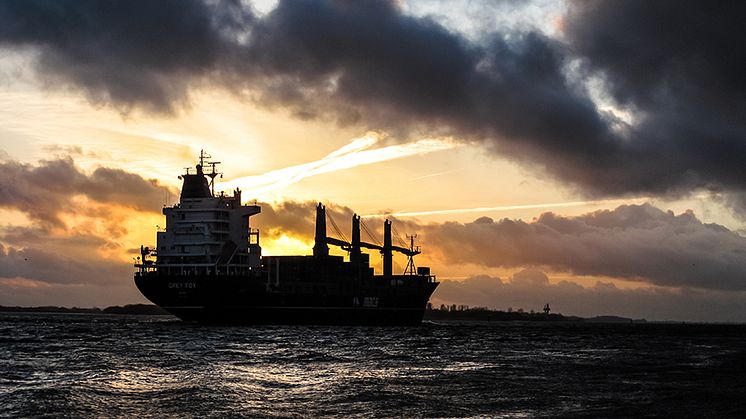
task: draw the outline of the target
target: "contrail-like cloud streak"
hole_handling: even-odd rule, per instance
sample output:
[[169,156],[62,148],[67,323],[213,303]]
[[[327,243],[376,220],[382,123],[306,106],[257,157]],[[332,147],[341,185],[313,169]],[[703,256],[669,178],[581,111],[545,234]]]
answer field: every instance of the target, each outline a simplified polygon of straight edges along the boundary
[[308,177],[401,158],[455,148],[460,145],[453,141],[445,139],[423,139],[408,143],[391,145],[378,148],[372,148],[380,142],[381,136],[375,133],[369,133],[362,137],[351,140],[350,143],[336,150],[319,160],[275,170],[260,175],[248,176],[234,179],[221,184],[225,189],[239,187],[256,196],[268,192],[277,190],[296,183]]
[[639,197],[641,198],[623,199],[613,199],[548,203],[497,206],[489,207],[460,208],[456,209],[432,210],[386,213],[362,215],[363,218],[388,216],[403,217],[412,217],[451,214],[476,213],[494,212],[531,209],[558,208],[589,206],[614,205],[627,204],[641,204],[649,201],[650,197]]

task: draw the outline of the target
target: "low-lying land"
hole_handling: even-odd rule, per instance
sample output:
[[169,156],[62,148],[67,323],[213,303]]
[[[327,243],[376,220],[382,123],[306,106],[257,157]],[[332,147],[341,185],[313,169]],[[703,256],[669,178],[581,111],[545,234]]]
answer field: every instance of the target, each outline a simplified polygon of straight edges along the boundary
[[111,306],[103,309],[97,308],[89,308],[49,306],[28,307],[8,306],[0,306],[0,312],[23,312],[56,313],[85,314],[124,314],[147,315],[168,315],[169,313],[162,309],[154,305],[148,304],[132,304],[123,306]]
[[[424,320],[488,321],[528,321],[551,322],[582,322],[619,323],[638,323],[647,322],[643,319],[635,319],[613,316],[599,316],[591,318],[584,318],[573,316],[566,316],[556,313],[545,314],[541,312],[508,311],[494,310],[483,308],[461,308],[455,309],[445,309],[429,308],[425,310]],[[105,314],[118,315],[169,315],[166,311],[154,305],[148,304],[131,304],[123,306],[112,306],[104,308],[90,308],[47,306],[34,307],[0,306],[0,312],[33,313]]]

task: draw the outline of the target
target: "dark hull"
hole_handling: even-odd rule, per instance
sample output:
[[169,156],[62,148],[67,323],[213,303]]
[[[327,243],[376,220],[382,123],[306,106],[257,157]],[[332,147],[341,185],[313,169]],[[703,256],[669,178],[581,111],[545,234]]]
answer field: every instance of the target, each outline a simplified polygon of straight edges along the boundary
[[146,298],[183,320],[214,324],[331,325],[416,325],[421,323],[426,304],[438,283],[422,281],[411,281],[406,285],[390,286],[390,282],[376,277],[352,287],[330,287],[313,286],[299,287],[293,292],[272,290],[263,276],[250,277],[230,276],[189,276],[137,275],[134,282]]

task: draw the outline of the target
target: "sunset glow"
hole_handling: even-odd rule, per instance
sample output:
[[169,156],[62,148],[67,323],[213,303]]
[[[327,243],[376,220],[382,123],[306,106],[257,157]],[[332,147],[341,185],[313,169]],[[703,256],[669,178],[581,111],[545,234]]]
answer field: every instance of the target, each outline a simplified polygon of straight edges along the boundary
[[[133,264],[141,245],[154,246],[157,229],[164,226],[163,208],[178,202],[184,168],[193,168],[202,149],[219,162],[216,192],[241,190],[244,203],[258,203],[264,209],[250,221],[261,227],[265,255],[309,254],[314,242],[314,207],[321,201],[348,235],[352,213],[361,214],[381,239],[383,219],[390,218],[402,236],[416,234],[424,253],[416,259],[444,281],[432,301],[501,307],[510,305],[541,306],[547,297],[566,314],[586,314],[604,307],[577,304],[601,296],[615,313],[655,319],[746,321],[746,268],[744,142],[743,93],[726,60],[705,38],[718,30],[697,35],[691,50],[679,50],[642,23],[685,16],[638,18],[620,2],[604,13],[584,3],[533,1],[509,6],[478,1],[458,8],[446,3],[410,0],[398,2],[241,2],[229,11],[222,2],[187,1],[183,10],[156,13],[158,1],[147,5],[163,22],[133,23],[150,12],[123,7],[113,14],[71,3],[37,17],[43,8],[0,7],[0,18],[8,29],[0,32],[0,221],[0,305],[107,305],[144,301],[132,284]],[[652,38],[642,45],[611,17],[617,12]],[[693,310],[691,300],[714,307],[709,313]],[[380,255],[373,250],[370,263],[380,271]],[[620,38],[616,56],[605,42]],[[91,22],[70,23],[90,12]],[[399,271],[407,260],[396,260]]]

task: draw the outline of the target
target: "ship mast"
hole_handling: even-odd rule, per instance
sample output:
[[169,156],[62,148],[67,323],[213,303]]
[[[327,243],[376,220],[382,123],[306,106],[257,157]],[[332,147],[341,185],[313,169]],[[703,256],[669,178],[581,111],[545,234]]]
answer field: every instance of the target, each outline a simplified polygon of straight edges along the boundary
[[[219,174],[222,179],[222,172],[217,172],[216,167],[217,164],[221,164],[221,162],[208,161],[212,156],[204,152],[203,148],[200,152],[199,163],[203,170],[204,175],[208,176],[210,179],[210,186],[212,195],[215,196],[215,179]],[[211,168],[211,172],[204,172],[205,164],[209,165]]]
[[419,254],[420,252],[420,248],[415,246],[414,239],[418,236],[415,234],[413,235],[409,235],[406,237],[410,239],[409,251],[407,254],[408,258],[408,262],[404,274],[407,275],[416,275],[416,267],[414,261],[414,255]]

